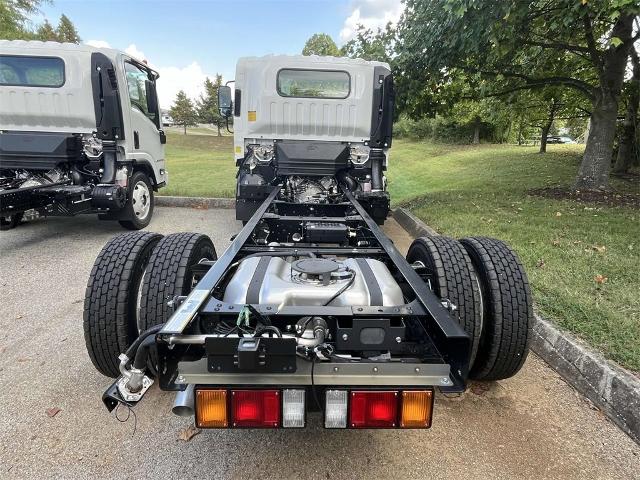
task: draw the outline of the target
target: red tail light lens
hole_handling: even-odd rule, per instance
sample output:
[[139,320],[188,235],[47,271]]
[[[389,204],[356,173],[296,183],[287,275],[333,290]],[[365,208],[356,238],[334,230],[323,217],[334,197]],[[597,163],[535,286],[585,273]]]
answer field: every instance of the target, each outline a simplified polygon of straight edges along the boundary
[[280,426],[281,409],[280,394],[278,390],[231,390],[232,405],[231,414],[232,426],[237,427],[272,428]]
[[398,420],[398,391],[356,391],[351,393],[349,419],[349,423],[352,428],[383,428],[396,427]]

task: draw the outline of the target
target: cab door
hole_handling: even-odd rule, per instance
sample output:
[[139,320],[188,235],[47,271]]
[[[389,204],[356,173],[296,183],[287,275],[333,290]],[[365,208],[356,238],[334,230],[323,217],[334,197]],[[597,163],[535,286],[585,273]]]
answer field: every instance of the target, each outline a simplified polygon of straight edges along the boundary
[[129,103],[129,130],[127,134],[127,158],[142,163],[147,163],[153,168],[157,183],[165,182],[164,175],[164,147],[165,137],[161,127],[160,111],[155,86],[156,75],[150,70],[125,59],[124,65]]

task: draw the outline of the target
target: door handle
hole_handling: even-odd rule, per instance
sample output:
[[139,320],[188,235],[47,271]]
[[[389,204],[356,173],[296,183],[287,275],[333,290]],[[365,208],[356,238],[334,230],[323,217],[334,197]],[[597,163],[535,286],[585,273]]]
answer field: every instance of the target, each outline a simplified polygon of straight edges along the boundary
[[134,147],[135,149],[139,149],[140,148],[139,141],[139,135],[138,131],[134,131]]

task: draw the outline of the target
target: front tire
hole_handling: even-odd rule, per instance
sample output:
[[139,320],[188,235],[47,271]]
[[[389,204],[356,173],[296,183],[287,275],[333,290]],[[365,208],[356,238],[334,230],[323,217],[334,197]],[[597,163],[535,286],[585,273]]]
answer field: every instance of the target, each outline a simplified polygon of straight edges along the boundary
[[159,242],[152,255],[140,290],[139,307],[139,321],[138,328],[142,331],[159,324],[165,323],[171,316],[174,310],[167,303],[176,296],[188,295],[195,285],[193,266],[203,259],[210,260],[216,260],[217,256],[215,248],[210,238],[203,234],[185,232],[168,235]]
[[137,321],[137,299],[141,280],[154,248],[162,238],[160,234],[145,232],[132,232],[119,235],[111,239],[104,247],[96,259],[90,275],[85,294],[83,324],[86,347],[92,362],[97,370],[105,376],[115,378],[119,376],[118,359],[119,354],[125,351],[138,336]]
[[124,219],[118,221],[123,227],[132,230],[140,230],[149,225],[153,214],[155,201],[154,194],[151,182],[148,176],[140,170],[133,174],[129,180],[129,193],[127,202],[124,208]]

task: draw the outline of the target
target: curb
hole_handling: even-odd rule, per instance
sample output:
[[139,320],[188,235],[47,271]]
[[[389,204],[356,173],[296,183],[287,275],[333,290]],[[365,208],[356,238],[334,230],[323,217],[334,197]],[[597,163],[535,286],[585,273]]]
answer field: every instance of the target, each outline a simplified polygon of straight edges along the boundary
[[[562,331],[535,313],[530,348],[552,368],[561,375],[566,382],[591,401],[615,424],[640,445],[640,380],[625,369],[607,360],[600,354],[585,345],[570,334]],[[411,236],[438,235],[435,231],[405,209],[399,207],[393,211],[393,217]]]
[[155,204],[158,206],[206,209],[231,209],[235,208],[235,199],[231,198],[218,198],[196,197],[163,196],[159,195],[155,197]]
[[406,209],[402,208],[397,208],[392,211],[393,218],[412,236],[416,237],[432,235],[439,235],[435,230],[428,226]]

